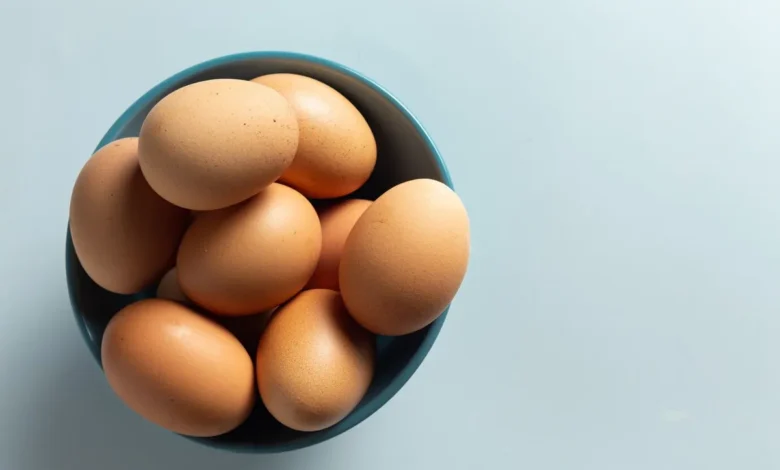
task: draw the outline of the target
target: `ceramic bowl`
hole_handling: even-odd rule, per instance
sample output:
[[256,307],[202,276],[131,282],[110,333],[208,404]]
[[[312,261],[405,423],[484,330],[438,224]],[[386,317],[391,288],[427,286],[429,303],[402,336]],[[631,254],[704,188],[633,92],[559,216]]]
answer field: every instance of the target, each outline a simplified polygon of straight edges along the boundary
[[[106,133],[97,148],[124,137],[137,136],[145,116],[157,102],[172,91],[194,82],[218,78],[250,79],[260,75],[272,73],[294,73],[309,76],[330,85],[350,100],[366,118],[376,138],[378,149],[377,165],[368,183],[352,196],[373,199],[395,185],[414,178],[432,178],[453,187],[446,166],[433,142],[420,123],[403,104],[380,85],[352,69],[325,59],[296,53],[280,52],[251,52],[222,57],[193,66],[167,79],[142,96],[122,114]],[[431,348],[446,318],[446,310],[435,322],[420,331],[400,337],[378,337],[377,342],[377,365],[374,379],[365,397],[352,413],[339,423],[322,431],[307,433],[290,430],[274,420],[259,400],[255,410],[244,424],[229,433],[214,438],[188,438],[203,444],[234,451],[264,453],[287,451],[317,444],[343,433],[368,418],[396,394],[416,371]],[[113,315],[126,305],[137,300],[153,296],[155,286],[135,295],[116,295],[101,288],[88,277],[75,254],[69,231],[66,242],[66,270],[70,298],[76,321],[93,356],[100,365],[100,346],[105,327]]]

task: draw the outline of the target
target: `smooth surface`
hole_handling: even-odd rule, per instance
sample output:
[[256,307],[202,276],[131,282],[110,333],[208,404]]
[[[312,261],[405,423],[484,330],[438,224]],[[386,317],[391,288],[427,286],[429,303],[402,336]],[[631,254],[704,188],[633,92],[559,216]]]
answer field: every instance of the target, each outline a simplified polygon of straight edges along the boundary
[[[435,146],[418,122],[400,102],[377,84],[359,73],[328,60],[296,53],[267,51],[235,54],[221,57],[195,65],[173,75],[154,87],[133,103],[108,130],[98,145],[100,147],[113,140],[135,134],[149,111],[163,97],[179,87],[205,79],[225,77],[246,78],[265,73],[303,73],[331,85],[353,102],[373,128],[381,149],[376,168],[369,181],[356,192],[357,197],[374,198],[400,182],[418,178],[433,178],[451,186],[449,174]],[[356,426],[379,409],[398,392],[418,368],[429,351],[446,319],[446,308],[436,321],[424,329],[401,337],[377,337],[375,374],[368,390],[359,404],[347,417],[329,428],[310,433],[301,433],[281,426],[263,406],[256,406],[247,420],[238,428],[226,434],[199,441],[215,447],[243,452],[264,453],[296,450],[326,441]],[[69,237],[66,241],[66,272],[69,294],[76,320],[90,349],[96,354],[106,323],[123,305],[152,294],[151,289],[133,296],[117,296],[97,287],[80,266]],[[179,276],[185,293],[196,295],[186,279],[184,257],[177,262],[182,272]],[[209,220],[207,213],[196,216],[195,224]],[[305,202],[316,223],[316,215],[310,204]],[[316,262],[316,252],[312,262]]]
[[345,306],[354,319],[362,326],[375,334],[396,337],[407,335],[420,330],[435,322],[456,296],[466,275],[470,251],[470,234],[468,214],[457,194],[448,186],[438,181],[422,178],[407,181],[391,188],[377,198],[358,220],[347,237],[338,269],[339,286]]
[[275,182],[258,194],[240,204],[198,215],[187,230],[180,244],[176,262],[178,282],[186,297],[213,313],[223,315],[250,315],[276,307],[291,298],[304,287],[315,269],[321,252],[322,234],[316,211],[305,197],[290,187]]
[[113,141],[97,150],[85,164],[75,182],[71,197],[68,228],[75,252],[88,277],[105,290],[119,294],[134,294],[155,282],[174,265],[178,248],[189,219],[189,212],[167,202],[152,189],[143,175],[138,160],[138,138],[130,137]]
[[[780,467],[780,402],[778,284],[780,277],[780,133],[779,3],[772,1],[578,1],[396,2],[382,4],[354,1],[292,3],[244,1],[192,4],[179,1],[118,3],[74,1],[6,3],[0,8],[0,46],[6,66],[2,74],[0,209],[4,222],[0,237],[0,467],[18,470],[256,469],[317,470],[473,469],[486,464],[495,469],[576,470],[772,470]],[[296,453],[271,456],[234,455],[203,448],[145,423],[114,398],[74,325],[66,292],[62,250],[70,189],[81,165],[112,121],[136,98],[163,78],[191,64],[226,53],[259,49],[292,49],[325,56],[359,69],[391,89],[421,118],[443,152],[472,220],[472,268],[431,354],[400,393],[368,421],[327,443]]]
[[157,299],[148,299],[129,305],[114,315],[105,330],[101,346],[101,361],[108,383],[119,398],[131,409],[150,422],[169,430],[189,436],[211,437],[227,433],[241,425],[251,415],[256,399],[255,373],[251,356],[235,336],[223,326],[176,301]]
[[345,419],[360,403],[368,391],[375,373],[376,355],[375,336],[358,325],[346,309],[338,292],[326,289],[313,289],[303,291],[275,312],[259,342],[256,357],[256,372],[259,394],[268,411],[283,424],[293,429],[311,432],[329,428]]

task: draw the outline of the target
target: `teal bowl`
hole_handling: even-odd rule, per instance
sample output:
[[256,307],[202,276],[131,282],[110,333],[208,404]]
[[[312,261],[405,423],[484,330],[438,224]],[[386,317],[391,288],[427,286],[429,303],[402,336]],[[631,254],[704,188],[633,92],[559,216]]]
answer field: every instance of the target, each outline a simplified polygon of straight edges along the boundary
[[[361,112],[373,130],[378,146],[377,165],[368,183],[352,196],[373,200],[394,185],[416,178],[428,178],[440,181],[452,187],[450,176],[443,160],[432,140],[419,122],[405,106],[380,85],[352,69],[325,59],[302,54],[285,52],[250,52],[225,56],[196,65],[172,76],[149,91],[127,109],[106,133],[97,148],[124,137],[137,136],[145,116],[158,101],[176,89],[195,82],[218,78],[250,79],[260,75],[272,73],[294,73],[309,76],[330,85],[349,99]],[[263,406],[260,400],[248,420],[238,428],[221,436],[209,438],[187,438],[209,446],[238,452],[265,453],[283,452],[306,447],[328,440],[350,429],[369,417],[391,399],[414,374],[431,348],[446,318],[446,310],[435,322],[418,332],[398,337],[378,337],[377,342],[377,366],[371,386],[360,404],[344,419],[332,427],[317,432],[307,433],[291,430],[278,423]],[[96,285],[85,272],[77,257],[68,231],[66,243],[66,269],[69,294],[76,321],[91,352],[99,365],[101,341],[107,323],[115,313],[128,304],[154,295],[154,286],[136,295],[120,295],[111,293]]]

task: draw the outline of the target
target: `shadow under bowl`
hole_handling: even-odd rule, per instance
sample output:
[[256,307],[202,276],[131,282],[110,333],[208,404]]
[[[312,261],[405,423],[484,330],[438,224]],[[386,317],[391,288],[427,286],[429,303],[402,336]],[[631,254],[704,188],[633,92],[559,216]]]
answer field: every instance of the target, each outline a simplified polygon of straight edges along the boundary
[[[125,111],[106,133],[97,148],[124,137],[137,136],[144,119],[153,106],[170,92],[189,84],[209,79],[224,78],[250,79],[268,73],[294,73],[309,76],[325,83],[339,91],[357,107],[369,123],[377,142],[378,154],[376,167],[369,181],[351,196],[373,200],[390,188],[404,181],[420,178],[434,179],[453,187],[447,169],[433,142],[416,118],[391,94],[375,82],[355,71],[331,61],[303,54],[283,52],[250,52],[221,57],[191,67],[162,82],[144,95]],[[365,397],[350,415],[332,427],[313,433],[298,432],[285,427],[276,421],[258,400],[254,411],[245,423],[229,433],[211,438],[188,438],[205,445],[240,452],[267,453],[288,451],[313,445],[330,439],[352,428],[373,414],[394,396],[415,372],[431,348],[446,318],[447,310],[434,322],[418,332],[398,337],[378,337],[377,342],[377,364],[374,379]],[[104,331],[110,318],[126,305],[138,300],[154,296],[154,286],[135,295],[118,295],[102,289],[89,278],[77,258],[68,229],[66,244],[66,271],[70,299],[76,320],[95,359],[100,365],[100,347]]]

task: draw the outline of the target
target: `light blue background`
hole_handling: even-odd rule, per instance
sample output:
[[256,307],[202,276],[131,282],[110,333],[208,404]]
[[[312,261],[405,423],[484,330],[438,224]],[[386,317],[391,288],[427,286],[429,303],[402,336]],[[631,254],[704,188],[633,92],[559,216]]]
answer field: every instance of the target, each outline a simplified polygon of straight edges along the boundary
[[[11,470],[266,469],[280,470],[503,469],[649,470],[776,469],[780,467],[780,375],[778,370],[780,319],[780,3],[774,0],[613,0],[365,1],[35,1],[0,4],[0,280],[0,468]],[[127,410],[109,389],[81,339],[69,310],[64,277],[64,239],[71,186],[80,168],[110,124],[136,98],[160,80],[192,64],[227,53],[262,49],[292,50],[324,56],[365,72],[397,95],[422,119],[441,149],[472,218],[473,252],[470,271],[435,347],[410,383],[374,417],[333,441],[298,453],[264,457],[218,453],[159,430]]]

